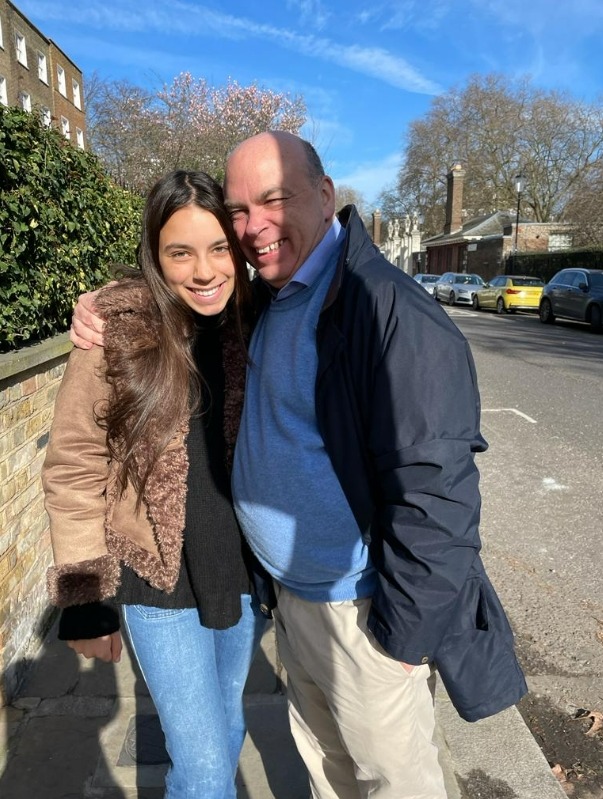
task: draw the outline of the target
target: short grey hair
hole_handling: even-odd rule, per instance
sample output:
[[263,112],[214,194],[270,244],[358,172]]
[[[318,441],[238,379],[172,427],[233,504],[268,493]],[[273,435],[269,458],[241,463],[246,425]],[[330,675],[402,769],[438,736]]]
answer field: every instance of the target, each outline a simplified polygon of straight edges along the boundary
[[300,138],[306,157],[308,175],[312,184],[317,185],[325,175],[325,171],[323,165],[319,156],[313,145],[308,141]]

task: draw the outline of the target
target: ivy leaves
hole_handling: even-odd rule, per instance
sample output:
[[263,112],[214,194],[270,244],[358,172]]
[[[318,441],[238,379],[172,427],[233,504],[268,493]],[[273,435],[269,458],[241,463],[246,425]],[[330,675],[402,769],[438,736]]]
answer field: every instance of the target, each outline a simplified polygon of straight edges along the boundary
[[134,263],[139,234],[142,198],[113,184],[96,157],[69,144],[58,131],[44,127],[38,115],[0,106],[0,353],[67,330],[78,294],[107,282],[111,262]]

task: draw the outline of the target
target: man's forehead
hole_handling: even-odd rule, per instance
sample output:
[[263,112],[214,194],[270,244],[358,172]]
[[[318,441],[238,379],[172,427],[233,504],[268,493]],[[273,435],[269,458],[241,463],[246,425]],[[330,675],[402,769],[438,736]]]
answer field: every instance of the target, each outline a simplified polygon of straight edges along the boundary
[[297,164],[288,164],[279,158],[245,162],[239,161],[230,164],[227,170],[224,189],[227,201],[242,199],[239,195],[243,195],[259,202],[267,199],[272,195],[283,192],[292,193],[298,191],[309,182],[308,177],[304,169]]

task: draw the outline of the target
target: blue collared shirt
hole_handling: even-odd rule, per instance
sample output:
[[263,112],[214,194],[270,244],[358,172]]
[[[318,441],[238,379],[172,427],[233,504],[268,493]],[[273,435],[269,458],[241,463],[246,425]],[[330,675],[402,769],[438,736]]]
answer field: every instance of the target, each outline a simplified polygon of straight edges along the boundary
[[330,260],[334,250],[341,246],[341,242],[345,236],[345,230],[335,216],[332,225],[327,231],[323,238],[310,254],[306,260],[283,287],[275,293],[273,300],[277,302],[295,293],[305,287],[312,285],[324,267]]

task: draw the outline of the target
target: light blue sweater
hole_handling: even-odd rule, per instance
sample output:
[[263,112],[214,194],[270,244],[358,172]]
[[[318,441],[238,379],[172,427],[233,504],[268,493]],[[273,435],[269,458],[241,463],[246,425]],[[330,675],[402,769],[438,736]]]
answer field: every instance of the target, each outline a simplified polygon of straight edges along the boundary
[[317,427],[314,404],[314,392],[317,361],[315,338],[318,316],[336,267],[338,247],[330,247],[326,268],[322,268],[311,284],[278,301],[273,301],[262,316],[252,338],[244,408],[235,454],[233,472],[233,494],[237,516],[250,546],[269,573],[290,590],[303,598],[314,601],[336,601],[371,596],[374,586],[374,572],[356,522],[333,469]]

